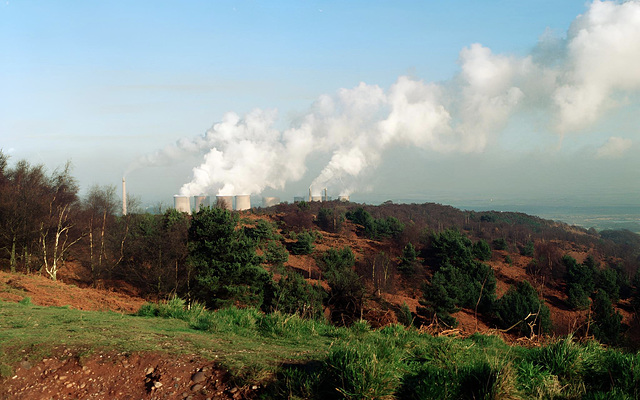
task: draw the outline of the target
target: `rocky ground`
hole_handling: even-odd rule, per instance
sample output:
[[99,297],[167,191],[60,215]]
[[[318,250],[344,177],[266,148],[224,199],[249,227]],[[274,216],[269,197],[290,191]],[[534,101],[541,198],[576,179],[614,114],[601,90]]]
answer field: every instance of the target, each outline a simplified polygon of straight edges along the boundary
[[24,360],[15,370],[14,375],[0,383],[0,399],[161,399],[241,399],[254,398],[260,389],[256,386],[248,387],[239,387],[232,384],[224,370],[218,368],[214,362],[186,356],[178,357],[156,353],[125,354],[121,353],[104,353],[79,356],[68,349],[59,349],[58,354],[34,364]]

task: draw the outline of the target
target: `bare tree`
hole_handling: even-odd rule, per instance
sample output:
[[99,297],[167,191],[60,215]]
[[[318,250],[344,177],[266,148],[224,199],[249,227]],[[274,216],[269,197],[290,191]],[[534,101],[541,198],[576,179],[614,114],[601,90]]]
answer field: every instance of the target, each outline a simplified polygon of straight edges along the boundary
[[83,212],[86,226],[85,233],[88,240],[87,246],[89,251],[88,258],[88,263],[91,273],[91,277],[94,282],[99,277],[108,261],[107,248],[107,236],[115,220],[115,215],[118,205],[115,186],[112,185],[103,187],[95,186],[91,188],[84,203]]
[[72,214],[77,208],[77,185],[70,174],[70,162],[61,170],[56,170],[50,180],[49,194],[46,198],[48,209],[48,217],[41,222],[40,229],[40,241],[42,253],[42,268],[52,280],[57,280],[57,274],[65,259],[67,251],[82,238],[82,233],[74,229],[75,223]]

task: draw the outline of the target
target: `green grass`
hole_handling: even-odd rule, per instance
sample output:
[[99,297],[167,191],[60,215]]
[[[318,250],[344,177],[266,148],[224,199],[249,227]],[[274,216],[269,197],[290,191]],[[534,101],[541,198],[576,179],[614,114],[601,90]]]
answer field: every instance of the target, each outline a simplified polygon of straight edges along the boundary
[[263,398],[319,399],[328,398],[367,399],[632,399],[640,396],[640,355],[603,347],[594,342],[579,345],[569,336],[542,347],[527,348],[507,345],[499,337],[476,334],[467,338],[435,337],[396,325],[374,330],[366,322],[358,322],[350,328],[336,328],[324,322],[277,313],[264,314],[254,309],[227,309],[211,312],[197,304],[187,307],[184,301],[176,298],[160,304],[146,304],[136,316],[109,312],[85,312],[63,307],[38,307],[26,300],[19,303],[0,302],[0,379],[10,376],[19,361],[26,358],[36,361],[56,354],[63,346],[79,359],[101,351],[115,350],[124,352],[157,351],[179,354],[197,355],[219,361],[239,381],[260,383],[264,388]]

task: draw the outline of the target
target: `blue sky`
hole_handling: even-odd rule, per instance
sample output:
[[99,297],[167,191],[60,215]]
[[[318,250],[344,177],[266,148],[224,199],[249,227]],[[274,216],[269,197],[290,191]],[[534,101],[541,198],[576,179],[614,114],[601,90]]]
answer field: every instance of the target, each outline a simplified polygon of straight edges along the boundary
[[[192,190],[213,193],[225,189],[287,198],[305,193],[311,182],[362,201],[379,201],[388,198],[451,203],[475,200],[533,201],[636,204],[640,199],[640,164],[637,160],[639,119],[638,77],[613,80],[602,77],[618,70],[603,66],[602,73],[581,70],[593,56],[577,34],[568,33],[572,23],[593,34],[593,42],[631,21],[625,19],[631,12],[615,12],[621,4],[568,1],[419,2],[415,1],[186,1],[8,1],[0,4],[0,148],[14,160],[25,159],[52,169],[70,160],[83,191],[92,185],[117,185],[126,170],[129,190],[147,202],[171,202],[171,194]],[[428,134],[403,127],[402,104],[395,104],[394,88],[405,85],[407,96],[427,96],[420,114],[443,107],[447,138],[439,121]],[[293,160],[262,176],[249,166],[228,166],[232,154],[251,155],[253,160]],[[626,35],[620,63],[627,65],[638,57],[637,37]],[[294,137],[304,137],[304,121],[315,120],[300,159],[291,155]],[[230,111],[239,118],[220,125],[220,134],[208,136],[206,132]],[[278,116],[255,116],[253,125],[244,123],[246,115],[257,108]],[[209,175],[206,184],[196,185],[193,167]],[[552,74],[548,89],[536,90],[536,81]],[[239,174],[261,176],[261,183],[243,181]],[[587,22],[574,23],[581,13],[595,16]],[[607,16],[602,32],[598,31],[598,15]],[[222,143],[222,128],[228,129],[232,138]],[[237,143],[253,141],[254,146],[240,149]],[[348,108],[363,100],[366,110]],[[383,146],[380,141],[389,135],[396,135]],[[486,118],[483,109],[497,114]],[[271,131],[268,141],[259,134]],[[330,111],[319,108],[330,101]],[[488,91],[486,82],[498,82]],[[603,94],[589,97],[598,88]],[[418,116],[417,123],[430,123]]]

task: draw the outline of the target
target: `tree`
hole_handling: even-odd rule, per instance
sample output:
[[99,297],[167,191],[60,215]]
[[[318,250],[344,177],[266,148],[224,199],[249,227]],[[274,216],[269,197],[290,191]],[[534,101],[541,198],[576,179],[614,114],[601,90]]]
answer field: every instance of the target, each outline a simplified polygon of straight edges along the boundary
[[6,168],[7,157],[2,157],[3,172],[2,177],[2,200],[0,204],[0,237],[2,241],[2,246],[9,258],[9,264],[12,272],[16,272],[20,264],[26,272],[30,272],[36,259],[42,259],[38,255],[41,249],[40,236],[41,224],[47,217],[49,212],[46,202],[50,190],[49,179],[42,165],[31,166],[27,161],[22,160],[17,162],[13,168]]
[[495,301],[496,278],[491,267],[474,259],[471,241],[455,229],[448,229],[432,236],[431,241],[431,250],[436,260],[435,270],[432,280],[424,285],[423,290],[422,307],[418,309],[418,313],[430,320],[436,317],[441,321],[450,326],[456,325],[456,321],[450,314],[461,308],[472,309],[476,312],[486,312],[491,310]]
[[379,252],[372,257],[369,261],[371,265],[371,278],[375,289],[376,295],[380,295],[383,290],[386,291],[392,286],[391,275],[391,261],[387,253],[383,252]]
[[345,325],[349,325],[354,321],[361,317],[362,304],[365,291],[359,276],[353,269],[355,262],[355,257],[349,246],[338,250],[334,249],[327,250],[318,260],[324,276],[330,288],[330,294],[327,300],[327,304],[331,307],[331,318],[334,323]]
[[371,238],[376,238],[376,227],[374,218],[363,207],[359,207],[354,211],[350,211],[346,213],[346,218],[350,220],[354,223],[363,226],[364,236]]
[[400,258],[400,262],[398,266],[398,270],[403,273],[409,275],[414,274],[417,260],[417,252],[415,248],[412,243],[408,243],[403,249],[402,254]]
[[534,242],[532,241],[528,241],[526,245],[522,247],[520,252],[522,256],[533,257],[535,252]]
[[216,308],[231,304],[261,306],[263,299],[265,286],[271,281],[269,275],[260,265],[261,259],[256,255],[254,243],[244,235],[243,230],[237,229],[238,215],[224,209],[214,208],[203,208],[193,216],[189,234],[189,261],[195,272],[195,292],[197,297],[211,307]]
[[292,244],[290,249],[292,254],[297,255],[307,255],[312,253],[314,249],[313,243],[315,239],[314,235],[307,231],[296,234],[296,241]]
[[592,321],[591,330],[593,334],[600,342],[608,344],[615,345],[619,343],[622,330],[622,317],[620,313],[614,310],[610,299],[606,292],[599,290],[593,294],[592,317]]
[[77,195],[78,187],[74,179],[70,174],[70,166],[68,162],[63,170],[56,171],[50,179],[50,184],[46,199],[48,213],[45,219],[40,224],[40,234],[41,254],[43,263],[41,269],[45,271],[52,280],[56,280],[58,271],[64,262],[68,250],[83,237],[81,233],[73,230],[76,222],[72,216],[78,201]]
[[497,250],[507,250],[508,246],[508,244],[505,238],[497,238],[499,239],[494,239],[492,243],[494,248]]
[[490,261],[492,254],[491,249],[488,243],[484,240],[480,240],[473,244],[472,251],[473,255],[478,259],[482,261]]
[[342,215],[338,215],[334,209],[326,208],[322,208],[318,211],[317,222],[319,227],[323,230],[329,232],[338,232],[341,230],[344,218]]
[[498,302],[496,309],[496,314],[501,322],[501,326],[506,329],[517,327],[521,333],[531,335],[549,332],[551,328],[551,322],[549,309],[540,298],[538,294],[531,284],[526,280],[518,283],[515,287],[511,286],[502,298]]
[[575,309],[583,310],[588,308],[590,304],[589,298],[594,289],[594,277],[595,271],[593,266],[587,266],[578,264],[574,258],[568,255],[562,257],[561,261],[566,271],[566,278],[568,302],[569,306]]
[[265,250],[265,259],[267,263],[279,268],[284,266],[284,264],[288,261],[289,257],[289,253],[279,240],[272,240],[267,243]]
[[324,298],[326,294],[320,285],[314,286],[306,282],[304,278],[299,274],[290,270],[286,276],[282,277],[279,282],[273,282],[270,298],[265,301],[265,308],[269,311],[278,311],[290,314],[297,314],[305,318],[318,318],[322,316],[323,309],[322,304]]
[[437,259],[439,265],[444,265],[445,263],[449,263],[453,266],[457,267],[465,265],[473,260],[471,249],[472,245],[470,240],[455,229],[448,229],[432,236],[431,243],[431,247]]
[[88,240],[87,246],[89,251],[87,263],[91,272],[93,282],[100,277],[107,262],[109,257],[107,253],[107,239],[110,233],[110,228],[115,224],[115,215],[118,205],[117,199],[115,193],[115,186],[108,186],[104,187],[95,186],[91,187],[83,204],[83,212],[86,226],[85,229]]

